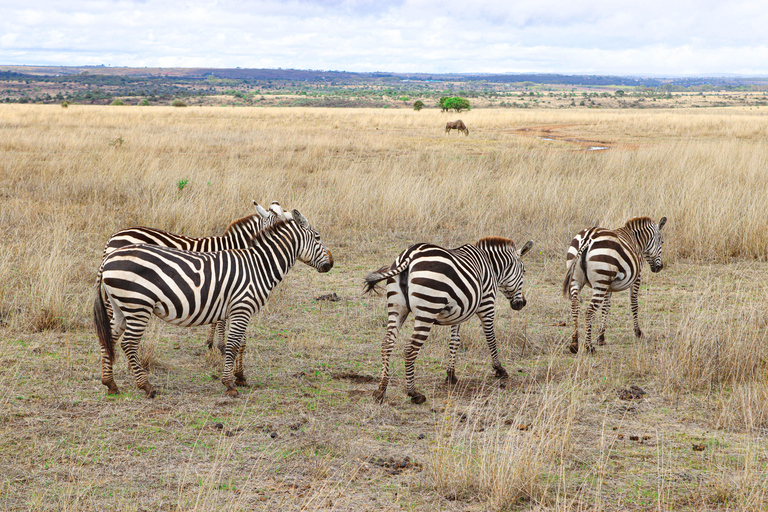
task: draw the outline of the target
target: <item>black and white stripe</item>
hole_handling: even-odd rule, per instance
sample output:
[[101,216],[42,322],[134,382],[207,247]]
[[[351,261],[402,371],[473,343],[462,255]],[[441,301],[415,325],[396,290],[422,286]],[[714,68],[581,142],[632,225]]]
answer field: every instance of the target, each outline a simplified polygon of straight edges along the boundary
[[602,315],[598,338],[598,345],[604,345],[605,324],[609,311],[612,292],[631,289],[630,301],[636,338],[642,336],[638,320],[638,304],[637,300],[641,277],[642,258],[647,261],[653,273],[663,269],[661,258],[663,239],[661,231],[667,219],[663,216],[657,224],[646,216],[629,220],[624,227],[613,230],[596,227],[583,230],[573,238],[567,254],[567,272],[563,285],[563,293],[571,299],[571,314],[574,327],[570,349],[573,353],[578,352],[578,318],[580,306],[579,293],[585,284],[593,289],[592,297],[586,313],[585,347],[588,352],[593,353],[592,339],[592,323],[597,310],[602,307]]
[[[112,235],[105,245],[101,264],[97,276],[97,282],[100,278],[104,261],[109,254],[120,248],[135,244],[146,244],[180,249],[198,252],[214,252],[233,249],[244,249],[248,247],[255,234],[283,218],[283,210],[277,201],[273,202],[268,212],[254,200],[253,204],[258,212],[234,221],[229,225],[222,236],[202,237],[190,237],[152,228],[141,226],[137,226],[120,230]],[[206,341],[208,348],[212,348],[216,332],[219,333],[218,349],[224,354],[226,321],[219,321],[212,324]],[[107,301],[107,312],[111,319],[112,313],[110,305]]]
[[389,358],[399,331],[410,311],[414,313],[414,331],[405,350],[405,364],[408,395],[414,403],[423,403],[427,398],[415,389],[414,362],[433,325],[451,325],[450,355],[446,381],[453,384],[457,382],[454,371],[456,354],[460,344],[459,325],[475,314],[480,318],[497,377],[506,377],[507,373],[499,359],[494,327],[496,294],[499,289],[509,301],[512,308],[519,311],[526,303],[522,290],[524,269],[521,258],[534,244],[530,240],[518,253],[511,239],[492,237],[454,249],[447,249],[424,243],[414,245],[399,255],[392,265],[369,274],[365,279],[365,292],[371,291],[379,281],[387,280],[388,321],[386,334],[382,344],[382,374],[379,388],[374,396],[381,402],[384,398],[389,381]]
[[[229,319],[230,323],[227,339],[222,380],[229,396],[238,396],[236,385],[246,385],[242,364],[244,332],[252,315],[265,304],[271,291],[282,279],[297,259],[325,273],[333,267],[332,255],[322,242],[318,233],[298,211],[293,210],[293,214],[257,234],[248,248],[202,253],[145,244],[132,245],[113,251],[105,259],[94,304],[94,316],[102,352],[102,382],[111,394],[119,392],[113,378],[112,366],[115,358],[114,342],[122,336],[121,346],[126,355],[138,386],[151,398],[155,393],[137,357],[138,345],[149,319],[153,313],[167,322],[182,326],[196,326]],[[111,303],[114,317],[111,323],[106,311],[105,298]]]

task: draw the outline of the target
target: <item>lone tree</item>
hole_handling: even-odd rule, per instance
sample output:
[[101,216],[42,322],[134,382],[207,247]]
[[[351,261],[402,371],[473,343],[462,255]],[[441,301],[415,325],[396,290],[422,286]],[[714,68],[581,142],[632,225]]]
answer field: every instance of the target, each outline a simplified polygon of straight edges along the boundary
[[457,113],[463,110],[470,110],[471,108],[470,102],[467,99],[456,96],[457,97],[441,97],[438,104],[443,112],[451,110],[455,110]]
[[418,99],[415,103],[414,101],[413,108],[414,110],[419,111],[424,107],[424,105],[423,101],[419,100]]

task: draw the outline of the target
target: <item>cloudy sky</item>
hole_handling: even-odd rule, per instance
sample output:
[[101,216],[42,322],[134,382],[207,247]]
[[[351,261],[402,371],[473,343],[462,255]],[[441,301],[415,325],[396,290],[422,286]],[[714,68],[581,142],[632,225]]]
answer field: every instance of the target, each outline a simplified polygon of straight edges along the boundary
[[525,1],[449,0],[438,2],[427,0],[296,0],[284,2],[268,0],[193,0],[182,2],[166,0],[0,0],[0,64],[279,68],[361,71],[492,73],[511,72],[672,76],[737,74],[746,75],[768,75],[768,7],[764,0],[709,1],[647,0],[529,0]]

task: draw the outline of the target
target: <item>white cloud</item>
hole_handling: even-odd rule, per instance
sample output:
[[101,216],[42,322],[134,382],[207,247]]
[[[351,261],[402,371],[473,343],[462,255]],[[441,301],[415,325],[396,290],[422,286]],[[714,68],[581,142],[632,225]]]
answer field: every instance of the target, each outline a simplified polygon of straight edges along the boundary
[[149,1],[116,0],[111,2],[76,0],[65,2],[34,1],[24,4],[0,0],[0,64],[53,64],[68,65],[101,64],[134,66],[269,67],[363,71],[482,72],[544,72],[614,74],[659,74],[664,75],[734,73],[767,74],[768,12],[760,2],[746,0],[733,2],[653,0],[626,6],[614,0],[515,2],[448,0],[441,2],[414,0],[392,3],[369,0],[260,1],[194,0],[181,4],[167,0]]

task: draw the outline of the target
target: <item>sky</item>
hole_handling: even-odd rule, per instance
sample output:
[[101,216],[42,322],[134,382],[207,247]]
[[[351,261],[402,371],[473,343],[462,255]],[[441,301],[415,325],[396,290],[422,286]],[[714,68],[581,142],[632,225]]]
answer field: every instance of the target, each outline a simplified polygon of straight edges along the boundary
[[764,1],[558,0],[498,1],[476,0],[398,0],[330,0],[258,1],[85,0],[0,0],[0,65],[93,65],[145,67],[279,68],[370,72],[374,71],[440,73],[546,73],[649,76],[677,76],[768,75],[768,6]]

